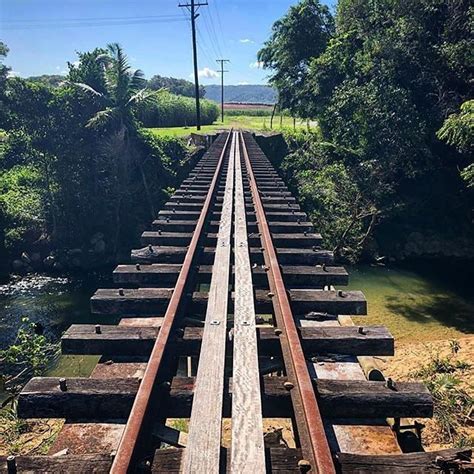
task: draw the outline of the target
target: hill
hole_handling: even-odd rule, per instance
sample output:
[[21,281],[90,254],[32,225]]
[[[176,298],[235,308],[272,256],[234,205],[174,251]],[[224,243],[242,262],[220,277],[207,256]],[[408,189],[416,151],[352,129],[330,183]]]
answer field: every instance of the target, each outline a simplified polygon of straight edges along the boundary
[[[228,85],[224,87],[225,103],[237,103],[272,104],[276,102],[277,98],[276,92],[272,87],[264,85]],[[205,88],[206,93],[205,96],[208,99],[220,102],[221,98],[221,85],[206,85]]]

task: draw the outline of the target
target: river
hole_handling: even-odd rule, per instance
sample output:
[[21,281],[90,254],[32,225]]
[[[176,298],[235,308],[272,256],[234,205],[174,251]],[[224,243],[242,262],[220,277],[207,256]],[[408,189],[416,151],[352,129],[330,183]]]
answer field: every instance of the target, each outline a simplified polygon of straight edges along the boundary
[[[368,300],[369,309],[368,316],[355,319],[360,324],[385,324],[395,337],[398,345],[408,342],[442,339],[453,339],[474,333],[474,272],[468,265],[455,267],[444,264],[424,262],[401,267],[361,266],[348,267],[350,275],[350,288],[363,290]],[[9,284],[0,286],[0,349],[7,347],[14,339],[22,317],[27,316],[31,321],[40,323],[44,326],[46,335],[56,341],[71,323],[94,323],[98,320],[89,313],[89,299],[97,287],[111,286],[110,271],[105,274],[96,273],[80,277],[62,277],[30,276],[15,280]],[[61,358],[50,370],[48,374],[87,375],[97,361],[97,357],[70,356]]]

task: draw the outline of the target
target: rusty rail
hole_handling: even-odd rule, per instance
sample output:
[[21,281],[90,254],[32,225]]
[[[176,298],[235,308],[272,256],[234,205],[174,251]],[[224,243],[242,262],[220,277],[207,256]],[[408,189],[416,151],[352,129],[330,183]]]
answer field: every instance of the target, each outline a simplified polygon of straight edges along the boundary
[[189,246],[162,324],[151,354],[139,389],[135,398],[131,412],[112,465],[111,474],[125,474],[129,469],[149,404],[152,391],[162,362],[165,349],[181,302],[204,225],[213,197],[232,132],[229,132],[218,162],[214,175]]
[[[294,319],[280,267],[256,181],[243,135],[240,133],[243,153],[249,178],[249,182],[255,207],[259,230],[261,234],[265,261],[268,271],[270,290],[273,294],[275,315],[278,327],[282,332],[280,336],[285,364],[287,369],[290,384],[294,383],[294,388],[289,385],[287,386],[292,392],[295,408],[295,414],[299,430],[305,432],[305,436],[300,436],[302,444],[303,454],[307,456],[310,465],[316,467],[318,473],[323,474],[335,473],[335,469],[325,432],[323,423],[298,332]],[[297,410],[297,406],[301,406],[302,414]]]

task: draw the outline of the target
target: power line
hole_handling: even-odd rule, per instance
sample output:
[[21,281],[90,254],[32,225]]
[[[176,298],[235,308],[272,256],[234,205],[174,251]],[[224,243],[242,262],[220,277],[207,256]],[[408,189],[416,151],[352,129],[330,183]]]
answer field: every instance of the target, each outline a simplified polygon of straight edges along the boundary
[[68,18],[54,18],[32,19],[3,19],[1,23],[38,23],[61,22],[91,21],[114,20],[128,20],[151,19],[168,19],[179,18],[180,16],[176,14],[171,14],[167,15],[157,15],[137,16],[115,17],[90,17]]
[[228,49],[227,51],[227,44],[225,40],[224,41],[224,36],[221,19],[218,6],[218,0],[214,0],[211,4],[215,10],[216,14],[218,27],[219,29],[220,37],[222,38],[223,42],[223,46],[227,56]]
[[162,18],[152,19],[131,19],[109,20],[91,21],[63,23],[49,23],[27,24],[2,24],[2,29],[7,30],[41,29],[64,28],[102,27],[113,26],[142,25],[149,24],[183,22],[184,20],[179,17],[171,18],[166,19]]
[[222,52],[220,48],[220,44],[213,25],[212,19],[206,14],[203,15],[204,20],[204,24],[215,55],[220,57],[222,56]]

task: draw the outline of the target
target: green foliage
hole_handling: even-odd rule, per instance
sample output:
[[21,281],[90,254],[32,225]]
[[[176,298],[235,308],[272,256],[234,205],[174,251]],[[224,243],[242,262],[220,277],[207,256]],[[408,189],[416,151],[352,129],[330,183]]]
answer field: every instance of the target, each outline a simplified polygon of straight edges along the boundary
[[[151,79],[147,81],[147,87],[152,90],[156,90],[165,89],[169,92],[173,94],[178,95],[189,97],[195,97],[195,88],[194,83],[183,79],[179,79],[170,77],[165,77],[158,75],[154,75]],[[200,97],[203,98],[206,92],[204,86],[200,86]]]
[[140,72],[131,70],[123,50],[115,44],[108,49],[99,49],[86,53],[79,53],[79,63],[71,64],[66,84],[53,88],[41,83],[15,78],[8,78],[4,95],[5,117],[0,145],[0,205],[2,209],[2,242],[4,229],[9,251],[21,252],[39,239],[59,248],[89,248],[91,236],[98,232],[104,233],[108,253],[114,253],[121,246],[131,247],[145,223],[150,222],[153,206],[160,206],[165,197],[162,187],[174,186],[178,168],[185,162],[187,151],[185,143],[179,140],[163,142],[141,132],[135,114],[137,105],[146,101],[152,92],[143,90],[144,80]]
[[43,222],[41,183],[42,183],[41,175],[33,165],[17,165],[6,171],[0,172],[0,206],[3,210],[5,223],[5,243],[8,249],[14,247],[25,238],[29,234],[39,235]]
[[[443,125],[440,129],[437,134],[439,138],[457,149],[460,154],[464,154],[472,160],[472,153],[474,150],[474,100],[470,100],[465,102],[461,105],[459,113],[450,115],[445,121]],[[474,187],[474,163],[470,163],[461,171],[461,175],[469,187]]]
[[[466,180],[474,180],[474,166],[472,162],[472,83],[472,37],[470,32],[474,11],[467,0],[448,2],[441,0],[406,1],[398,0],[365,1],[361,0],[341,0],[338,5],[335,30],[330,26],[332,20],[316,2],[302,1],[274,25],[272,35],[258,55],[264,66],[272,70],[272,83],[278,88],[281,100],[302,117],[316,117],[321,129],[321,137],[312,137],[313,148],[329,143],[346,155],[333,158],[325,165],[293,156],[298,183],[310,179],[312,186],[321,181],[331,189],[336,178],[334,172],[339,169],[338,181],[344,182],[340,169],[332,166],[335,162],[342,163],[351,183],[358,189],[364,209],[378,218],[363,218],[363,229],[380,236],[384,226],[391,226],[404,237],[414,231],[431,235],[436,231],[455,235],[472,233],[472,223],[468,217],[472,204],[472,195],[460,191],[461,185],[456,167],[464,168],[462,174]],[[341,205],[346,221],[351,222],[354,209],[350,206]],[[313,199],[308,195],[311,210],[318,208],[317,199],[328,200],[318,192]],[[458,109],[466,102],[459,114],[451,115],[442,128],[444,119]],[[439,137],[456,147],[451,149],[437,139],[437,130]],[[331,233],[330,225],[324,221],[321,226]],[[324,166],[330,166],[327,173],[323,173]],[[351,228],[357,235],[358,225]],[[335,235],[328,239],[334,243]],[[349,247],[358,242],[356,238]],[[295,154],[304,156],[304,151]]]
[[[306,106],[306,84],[309,65],[311,59],[320,55],[325,49],[328,42],[334,31],[334,21],[328,7],[322,4],[317,0],[304,0],[296,5],[291,7],[288,14],[273,24],[272,34],[258,54],[258,60],[263,63],[263,67],[274,70],[269,82],[279,90],[279,102],[282,107],[290,109],[294,113],[301,113]],[[300,115],[306,117],[309,115]]]
[[434,416],[440,428],[438,434],[441,442],[448,442],[457,446],[470,445],[473,440],[466,439],[466,430],[474,404],[474,400],[465,389],[462,384],[463,373],[471,368],[471,364],[455,358],[460,346],[456,341],[452,341],[451,348],[458,348],[450,355],[442,358],[439,353],[433,354],[430,361],[415,373],[414,377],[421,377],[433,396],[434,402]]
[[[138,117],[143,126],[153,128],[163,127],[192,126],[196,124],[196,113],[195,100],[191,98],[172,94],[172,93],[163,90],[158,92],[145,104],[139,110]],[[217,118],[219,114],[219,107],[213,102],[204,99],[200,101],[201,109],[201,123],[204,125],[212,124]]]
[[64,81],[66,76],[54,74],[53,75],[43,74],[44,75],[36,76],[31,76],[27,78],[28,81],[33,82],[37,82],[45,85],[51,87],[59,87]]
[[362,192],[364,184],[362,169],[356,176],[350,165],[351,161],[356,158],[349,150],[339,149],[329,143],[321,142],[317,133],[300,130],[296,132],[286,132],[285,136],[289,149],[289,153],[281,165],[293,190],[298,196],[303,207],[309,214],[312,221],[318,223],[318,229],[322,234],[326,245],[345,258],[352,261],[357,260],[363,248],[364,243],[378,216],[378,211],[368,196]]
[[6,349],[0,351],[0,364],[1,372],[6,380],[7,387],[14,380],[18,380],[19,374],[40,375],[51,361],[59,352],[59,345],[50,343],[45,336],[37,333],[36,329],[36,325],[27,318],[23,318],[21,327],[19,328],[15,342]]
[[[253,108],[245,107],[240,109],[238,108],[225,108],[225,115],[230,117],[237,116],[267,117],[269,117],[272,115],[273,107],[267,107]],[[279,110],[277,109],[275,113],[275,120],[278,120],[280,116],[288,117],[290,115],[289,111],[285,110]]]

